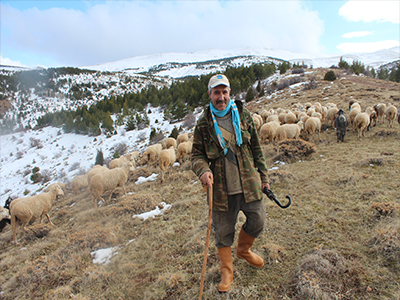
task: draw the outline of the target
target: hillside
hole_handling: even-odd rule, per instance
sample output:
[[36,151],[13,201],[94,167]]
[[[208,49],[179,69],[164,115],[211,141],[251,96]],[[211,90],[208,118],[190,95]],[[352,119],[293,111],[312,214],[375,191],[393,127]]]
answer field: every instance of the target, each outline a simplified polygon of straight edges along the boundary
[[[265,197],[264,201],[267,208],[265,229],[252,248],[266,260],[265,267],[256,270],[234,256],[234,283],[230,292],[220,295],[215,287],[219,280],[219,268],[217,252],[211,237],[204,292],[205,299],[400,299],[400,225],[399,221],[400,155],[400,125],[396,122],[391,129],[386,123],[371,127],[364,138],[358,139],[356,133],[348,130],[344,143],[337,143],[334,129],[324,122],[319,141],[316,136],[302,143],[265,144],[263,147],[273,191],[282,202],[287,193],[292,197],[293,203],[288,209],[282,210]],[[73,194],[69,193],[55,202],[50,214],[55,227],[49,226],[47,219],[41,225],[37,221],[29,226],[27,232],[18,231],[19,247],[13,244],[9,225],[0,234],[0,274],[1,297],[5,299],[198,299],[208,214],[206,196],[199,181],[190,169],[190,162],[175,166],[166,174],[164,184],[153,174],[159,174],[159,166],[142,162],[130,176],[126,185],[128,194],[125,198],[122,190],[117,190],[110,201],[95,209],[88,190]],[[347,113],[349,100],[359,100],[363,109],[380,102],[391,103],[400,108],[399,84],[361,76],[346,75],[341,70],[335,70],[338,79],[332,82],[322,80],[327,69],[315,69],[304,74],[304,80],[264,97],[257,98],[245,105],[251,112],[259,112],[263,109],[291,108],[296,103],[335,103]],[[165,208],[165,213],[143,220],[136,216],[156,209]],[[95,263],[94,256],[100,255],[101,251],[113,253],[108,263]],[[244,220],[244,215],[239,215],[238,230]],[[316,82],[316,88],[308,89],[310,81]],[[263,83],[267,86],[272,83],[271,78]],[[155,180],[137,181],[141,177]],[[288,80],[292,75],[279,80]]]

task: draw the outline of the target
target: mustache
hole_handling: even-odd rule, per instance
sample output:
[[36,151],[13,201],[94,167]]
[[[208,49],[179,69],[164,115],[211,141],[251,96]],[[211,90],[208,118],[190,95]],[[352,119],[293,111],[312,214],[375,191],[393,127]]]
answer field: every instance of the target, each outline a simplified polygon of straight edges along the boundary
[[220,104],[227,103],[227,100],[217,100],[216,104]]

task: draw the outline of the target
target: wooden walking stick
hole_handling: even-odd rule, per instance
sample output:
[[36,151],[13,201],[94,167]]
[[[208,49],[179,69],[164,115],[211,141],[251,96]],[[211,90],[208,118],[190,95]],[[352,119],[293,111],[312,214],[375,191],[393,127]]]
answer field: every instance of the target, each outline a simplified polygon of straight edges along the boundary
[[207,231],[206,239],[204,256],[201,277],[199,300],[203,299],[202,298],[203,291],[204,285],[204,281],[206,268],[208,253],[210,238],[211,231],[212,217],[212,209],[213,199],[212,184],[211,186],[207,186],[207,191],[209,210],[209,215]]

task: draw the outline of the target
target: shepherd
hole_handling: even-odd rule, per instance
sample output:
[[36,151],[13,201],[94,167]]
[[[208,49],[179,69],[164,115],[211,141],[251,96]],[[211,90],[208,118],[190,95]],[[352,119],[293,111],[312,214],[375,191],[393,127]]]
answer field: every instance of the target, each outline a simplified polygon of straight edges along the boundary
[[234,241],[236,220],[240,210],[247,218],[240,231],[236,253],[238,257],[246,260],[251,266],[259,268],[264,267],[264,261],[261,257],[250,250],[255,240],[261,233],[265,224],[265,206],[263,202],[262,190],[269,187],[266,165],[259,138],[254,122],[249,111],[244,108],[241,101],[233,101],[230,97],[230,84],[228,79],[225,75],[219,74],[211,77],[208,84],[208,94],[211,100],[203,115],[197,123],[194,132],[192,155],[192,169],[202,183],[212,189],[212,226],[220,262],[221,280],[218,286],[218,292],[228,292],[233,281],[233,264],[231,247]]

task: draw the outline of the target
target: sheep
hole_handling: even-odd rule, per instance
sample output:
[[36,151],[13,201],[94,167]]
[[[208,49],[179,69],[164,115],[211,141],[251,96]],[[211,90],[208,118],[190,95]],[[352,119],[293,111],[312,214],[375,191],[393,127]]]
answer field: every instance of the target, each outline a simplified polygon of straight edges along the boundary
[[277,121],[271,121],[273,122],[269,122],[262,125],[260,129],[260,135],[259,133],[261,143],[264,143],[268,138],[268,140],[271,144],[274,139],[275,141],[276,131],[277,129],[280,125],[281,124]]
[[80,191],[84,189],[88,186],[88,182],[87,175],[85,174],[83,175],[76,175],[72,180],[70,184],[70,186],[74,194],[76,194]]
[[274,114],[270,115],[268,118],[267,116],[266,123],[270,122],[275,121],[279,122],[279,118],[278,115]]
[[92,177],[89,184],[90,188],[90,192],[93,198],[94,203],[97,208],[97,199],[104,201],[104,200],[101,196],[106,190],[111,190],[111,192],[108,200],[109,202],[114,191],[118,186],[122,187],[126,196],[125,182],[127,181],[129,172],[134,170],[133,164],[129,161],[124,163],[122,167],[118,168],[111,169],[95,175]]
[[1,233],[3,229],[6,225],[11,223],[11,217],[8,209],[0,206],[0,231]]
[[397,109],[394,105],[390,104],[389,104],[385,112],[386,118],[388,121],[388,127],[391,128],[392,128],[393,124],[393,120],[396,118],[397,114]]
[[178,145],[177,154],[177,155],[176,159],[179,160],[179,163],[182,164],[182,161],[184,157],[188,154],[191,154],[192,148],[193,143],[190,141],[185,141],[187,142],[183,142]]
[[303,128],[303,123],[304,122],[300,121],[298,123],[294,124],[284,124],[280,126],[276,129],[276,138],[278,141],[282,141],[288,139],[298,139],[300,133]]
[[356,102],[353,102],[350,107],[350,111],[353,109],[357,108],[358,109],[361,111],[361,107],[360,103]]
[[263,111],[262,109],[261,116],[263,120],[263,123],[266,123],[267,118],[272,114],[271,112],[264,109]]
[[135,162],[131,153],[129,153],[121,157],[117,158],[116,158],[112,160],[111,161],[109,165],[109,169],[112,169],[121,167],[124,163],[129,161],[135,164]]
[[353,103],[350,110],[349,117],[349,122],[353,127],[353,132],[355,129],[354,124],[354,120],[357,114],[361,113],[361,106],[357,103]]
[[40,223],[42,223],[43,216],[47,216],[48,221],[51,225],[55,226],[51,221],[49,214],[48,214],[57,196],[65,195],[59,185],[54,185],[49,192],[45,192],[37,195],[23,198],[16,199],[10,203],[11,221],[11,226],[14,243],[15,245],[19,245],[16,239],[16,229],[20,222],[22,222],[22,230],[27,231],[25,227],[27,223],[35,220],[40,217]]
[[284,119],[284,123],[287,124],[293,124],[297,122],[297,118],[295,114],[293,112],[289,111],[285,116]]
[[369,129],[373,121],[374,121],[374,125],[372,126],[376,126],[377,120],[377,116],[376,112],[373,107],[368,107],[367,106],[366,111],[368,111],[370,115],[370,122],[367,128],[367,131],[369,131]]
[[140,152],[138,151],[133,151],[129,153],[131,156],[131,161],[136,161],[134,162],[138,161],[139,157],[140,159]]
[[96,175],[97,174],[104,172],[102,171],[110,170],[106,167],[108,166],[94,165],[86,174],[87,178],[87,182],[89,183],[92,177]]
[[252,116],[255,126],[256,129],[258,132],[263,123],[263,120],[261,116],[255,113],[253,114],[252,115]]
[[318,132],[318,138],[320,142],[320,137],[321,123],[320,119],[316,117],[311,117],[307,119],[304,124],[304,129],[306,136],[310,136],[310,139],[315,132]]
[[329,125],[333,127],[334,121],[335,123],[336,115],[338,113],[339,109],[335,108],[330,108],[327,112],[326,118],[328,122]]
[[152,162],[157,161],[155,160],[159,158],[159,155],[162,150],[162,145],[160,144],[155,144],[148,147],[145,152],[143,152],[142,156],[147,158],[148,163],[149,162]]
[[177,142],[175,138],[171,137],[170,137],[166,139],[165,148],[165,149],[169,149],[171,146],[175,148],[173,149],[177,149]]
[[176,159],[175,149],[172,147],[171,147],[167,149],[163,149],[160,154],[159,163],[159,164],[161,171],[161,182],[165,181],[164,180],[164,174],[168,167],[172,166]]
[[284,112],[279,113],[278,118],[278,119],[280,123],[281,124],[285,124],[285,120],[286,112],[282,111]]
[[320,119],[321,121],[322,119],[322,114],[319,112],[315,112],[313,113],[312,113],[311,117],[316,117]]
[[386,109],[386,104],[382,103],[379,103],[373,106],[373,107],[376,112],[378,121],[378,123],[383,124],[384,122],[385,113]]
[[188,133],[183,133],[178,135],[176,140],[177,144],[178,148],[179,146],[179,144],[185,142],[189,141],[189,138]]
[[335,120],[334,123],[336,130],[337,138],[337,142],[341,141],[344,142],[344,138],[346,133],[346,129],[348,125],[348,121],[345,115],[344,116],[344,112],[341,108],[338,112],[338,115]]
[[354,120],[354,128],[357,129],[358,133],[358,138],[361,138],[363,135],[365,138],[365,132],[370,123],[370,113],[369,111],[365,111],[367,112],[357,114]]
[[321,113],[322,113],[322,106],[319,102],[315,102],[313,106],[315,107],[315,111]]
[[66,190],[66,185],[65,183],[57,182],[55,183],[53,183],[46,187],[45,192],[49,192],[52,186],[57,185],[59,185],[61,189],[62,189],[65,194]]

